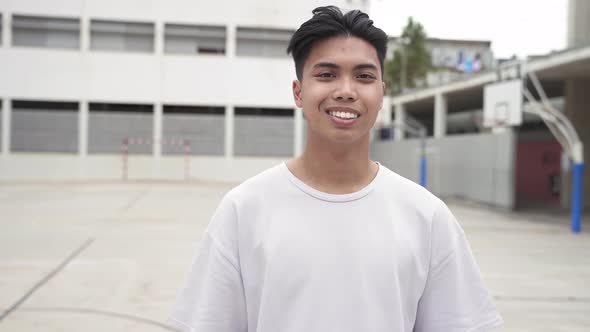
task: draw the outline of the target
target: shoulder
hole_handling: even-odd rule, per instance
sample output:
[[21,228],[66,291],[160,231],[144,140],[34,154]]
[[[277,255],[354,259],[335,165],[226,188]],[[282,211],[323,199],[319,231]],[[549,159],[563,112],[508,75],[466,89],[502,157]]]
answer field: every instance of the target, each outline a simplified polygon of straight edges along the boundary
[[208,225],[206,231],[219,245],[229,248],[233,248],[237,242],[237,232],[239,228],[240,219],[246,219],[251,215],[255,215],[259,212],[261,203],[267,201],[270,193],[268,188],[278,188],[277,182],[282,178],[280,164],[262,172],[238,185],[226,193],[214,212]]
[[290,181],[284,176],[283,164],[278,164],[248,179],[242,183],[228,191],[222,199],[214,213],[207,227],[207,231],[215,237],[220,238],[234,237],[240,225],[268,210],[268,206],[273,206],[285,196],[280,194],[280,192],[286,190],[283,182]]
[[282,163],[274,166],[246,180],[226,193],[222,201],[231,204],[239,216],[246,214],[248,215],[255,214],[259,210],[264,207],[278,203],[282,200],[288,199],[290,185],[290,181],[286,173],[286,166]]
[[393,205],[397,207],[408,218],[406,221],[419,228],[428,239],[432,257],[431,260],[435,264],[440,261],[458,248],[464,239],[465,232],[454,215],[446,204],[439,198],[420,185],[384,167],[384,173],[380,185],[383,196],[387,197],[386,204]]
[[380,192],[384,198],[386,204],[393,205],[402,211],[404,211],[404,215],[413,217],[414,222],[420,221],[433,238],[440,237],[451,240],[455,237],[463,234],[463,230],[455,217],[447,205],[438,197],[420,185],[406,178],[383,166],[384,170],[380,180],[379,187]]
[[427,189],[415,182],[406,178],[391,170],[385,166],[381,165],[382,168],[378,185],[379,191],[389,202],[405,209],[413,210],[426,219],[431,219],[436,214],[438,210],[443,209],[446,205],[442,200]]
[[229,191],[224,199],[228,199],[236,204],[238,204],[256,197],[263,196],[270,193],[277,188],[282,185],[285,180],[287,180],[283,173],[283,169],[284,165],[281,163],[263,171],[243,182]]

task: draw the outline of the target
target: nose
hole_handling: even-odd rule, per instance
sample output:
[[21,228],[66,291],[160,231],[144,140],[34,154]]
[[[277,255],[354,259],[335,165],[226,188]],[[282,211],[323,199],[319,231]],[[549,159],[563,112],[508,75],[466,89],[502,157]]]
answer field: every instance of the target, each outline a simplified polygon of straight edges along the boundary
[[333,94],[333,99],[340,101],[355,101],[358,97],[358,95],[355,88],[354,83],[351,78],[342,78],[335,87]]

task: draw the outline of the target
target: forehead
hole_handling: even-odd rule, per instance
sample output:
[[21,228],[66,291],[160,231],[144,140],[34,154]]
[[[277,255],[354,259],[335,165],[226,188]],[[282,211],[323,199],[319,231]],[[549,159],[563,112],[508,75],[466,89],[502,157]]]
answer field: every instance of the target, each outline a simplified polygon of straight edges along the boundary
[[368,42],[360,38],[352,36],[337,36],[318,41],[313,45],[308,57],[304,64],[304,70],[312,68],[316,64],[322,62],[328,62],[343,66],[351,65],[352,66],[359,64],[372,64],[379,69],[379,62],[376,49]]

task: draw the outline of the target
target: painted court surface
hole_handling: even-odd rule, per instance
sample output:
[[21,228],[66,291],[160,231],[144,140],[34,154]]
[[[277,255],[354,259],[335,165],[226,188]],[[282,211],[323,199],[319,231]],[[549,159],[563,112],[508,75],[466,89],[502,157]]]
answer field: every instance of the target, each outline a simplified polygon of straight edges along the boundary
[[[113,183],[0,184],[0,332],[65,331],[151,332],[168,330],[163,323],[210,216],[223,195],[232,184],[152,182]],[[590,324],[590,232],[574,235],[568,231],[567,216],[552,216],[540,214],[507,213],[458,202],[448,202],[451,208],[465,229],[484,276],[506,323],[499,331],[588,331]],[[590,220],[586,217],[583,227],[590,229]]]

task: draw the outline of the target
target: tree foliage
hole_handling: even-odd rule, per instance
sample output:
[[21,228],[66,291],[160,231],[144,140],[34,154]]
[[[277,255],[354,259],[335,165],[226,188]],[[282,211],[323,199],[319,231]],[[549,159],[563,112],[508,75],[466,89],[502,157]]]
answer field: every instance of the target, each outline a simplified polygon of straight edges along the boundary
[[394,51],[393,56],[390,60],[386,61],[385,68],[385,78],[391,95],[402,91],[402,75],[403,65],[405,62],[406,81],[406,88],[412,88],[416,87],[417,81],[425,78],[427,73],[431,68],[431,57],[426,45],[427,36],[423,27],[419,22],[414,21],[412,17],[409,17],[407,22],[398,41],[406,41],[399,43],[399,47]]

